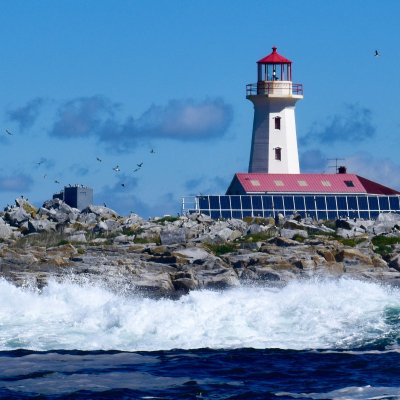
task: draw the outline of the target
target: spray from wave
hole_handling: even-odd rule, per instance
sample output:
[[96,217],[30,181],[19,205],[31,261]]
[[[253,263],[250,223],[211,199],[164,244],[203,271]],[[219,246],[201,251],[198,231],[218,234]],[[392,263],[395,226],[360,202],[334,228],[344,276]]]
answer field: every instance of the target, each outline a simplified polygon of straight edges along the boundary
[[101,287],[85,284],[51,282],[41,292],[32,289],[16,287],[4,280],[0,281],[0,350],[10,350],[24,348],[38,351],[60,349],[141,351],[206,348],[239,348],[324,349],[349,349],[381,343],[386,347],[396,347],[400,334],[400,290],[357,280],[341,279],[328,281],[296,281],[281,289],[254,287],[243,287],[219,292],[206,290],[192,292],[178,300],[162,299],[156,300],[134,295],[118,294]]

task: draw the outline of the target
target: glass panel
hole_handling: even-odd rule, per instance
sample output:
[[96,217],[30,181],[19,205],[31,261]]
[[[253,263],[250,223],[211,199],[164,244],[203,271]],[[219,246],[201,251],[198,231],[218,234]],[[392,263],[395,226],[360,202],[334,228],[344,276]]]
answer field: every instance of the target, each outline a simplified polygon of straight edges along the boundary
[[279,209],[282,210],[283,208],[283,200],[282,196],[273,196],[274,205],[275,209]]
[[222,196],[220,197],[221,209],[229,210],[231,208],[230,205],[229,196]]
[[[318,210],[325,210],[326,208],[325,200],[325,196],[316,196],[316,205]],[[319,218],[321,219],[320,216]]]
[[206,215],[210,216],[210,212],[207,210],[203,210],[205,211],[201,210],[201,214],[202,213]]
[[293,197],[291,196],[284,196],[284,205],[286,210],[294,210],[294,204]]
[[379,211],[370,211],[370,218],[373,219],[377,218],[379,214]]
[[337,198],[338,209],[341,210],[347,210],[346,199],[345,197],[339,196]]
[[329,219],[327,217],[327,213],[326,211],[322,211],[318,210],[317,215],[318,213],[318,219],[325,220]]
[[349,211],[349,213],[348,214],[351,219],[355,219],[359,217],[358,212],[356,211]]
[[261,210],[253,210],[253,216],[256,217],[263,217],[263,211]]
[[[370,210],[376,210],[380,209],[378,207],[378,201],[377,197],[372,197],[370,196],[368,197],[369,205]],[[372,219],[372,214],[371,217]]]
[[368,204],[367,197],[359,196],[358,199],[359,209],[362,210],[368,210]]
[[263,209],[265,210],[269,210],[273,208],[272,205],[272,196],[264,196],[262,197],[263,205]]
[[266,218],[274,216],[272,215],[272,211],[268,210],[265,210],[263,213],[263,217]]
[[242,207],[243,211],[245,209],[249,210],[250,209],[251,211],[251,203],[250,196],[241,196],[242,200]]
[[294,197],[295,203],[295,208],[297,211],[306,209],[305,208],[304,201],[304,196],[296,196]]
[[336,210],[336,201],[335,197],[331,196],[327,196],[326,199],[327,205],[327,209],[330,210]]
[[381,212],[383,210],[388,211],[389,209],[389,204],[388,197],[384,196],[385,197],[379,197],[379,202]]
[[232,209],[240,210],[241,208],[240,196],[231,196],[231,205]]
[[215,219],[220,218],[221,214],[220,216],[220,211],[211,211],[211,218]]
[[239,219],[243,218],[242,217],[242,213],[239,211],[232,211],[232,218]]
[[337,213],[332,211],[329,211],[328,214],[328,219],[331,220],[336,220],[337,218]]
[[314,210],[315,208],[314,197],[312,196],[305,196],[305,202],[307,211],[308,210]]
[[315,211],[307,211],[307,216],[311,218],[316,219],[316,215]]
[[229,219],[231,218],[231,212],[226,210],[225,211],[221,211],[222,218]]
[[252,196],[252,199],[253,209],[262,210],[262,205],[261,196]]
[[243,217],[251,217],[252,215],[252,214],[251,210],[243,210]]
[[219,200],[219,196],[210,196],[210,208],[213,209],[220,209]]
[[356,197],[354,196],[349,196],[347,197],[348,205],[348,209],[351,210],[356,210],[358,209]]
[[205,209],[209,209],[209,201],[208,196],[203,196],[199,198],[199,207],[201,210]]
[[360,218],[367,219],[369,219],[369,213],[365,211],[361,211],[360,214]]
[[393,196],[389,197],[389,201],[391,210],[398,210],[399,208],[399,198],[397,197],[391,197]]

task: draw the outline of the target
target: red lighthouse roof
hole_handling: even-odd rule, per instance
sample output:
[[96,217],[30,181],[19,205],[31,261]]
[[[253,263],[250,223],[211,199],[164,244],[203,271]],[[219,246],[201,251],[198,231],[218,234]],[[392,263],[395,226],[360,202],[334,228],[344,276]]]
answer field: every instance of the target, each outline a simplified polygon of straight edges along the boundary
[[278,64],[276,63],[283,64],[290,64],[293,62],[288,59],[284,57],[277,53],[277,47],[272,47],[272,53],[258,61],[256,62],[259,64]]

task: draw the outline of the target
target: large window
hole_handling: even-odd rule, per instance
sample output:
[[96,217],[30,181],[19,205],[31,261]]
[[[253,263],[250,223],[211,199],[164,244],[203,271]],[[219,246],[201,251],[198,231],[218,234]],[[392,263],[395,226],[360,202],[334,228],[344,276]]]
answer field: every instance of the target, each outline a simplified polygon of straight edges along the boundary
[[281,161],[282,157],[282,153],[281,150],[283,150],[279,147],[276,147],[275,150],[275,159]]

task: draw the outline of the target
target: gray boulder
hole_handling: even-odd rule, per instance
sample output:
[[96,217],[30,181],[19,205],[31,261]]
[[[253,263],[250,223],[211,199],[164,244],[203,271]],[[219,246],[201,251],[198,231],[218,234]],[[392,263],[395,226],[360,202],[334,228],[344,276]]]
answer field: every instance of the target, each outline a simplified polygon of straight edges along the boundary
[[0,219],[0,239],[7,239],[13,236],[13,231],[10,225],[8,225],[1,217]]
[[161,244],[164,245],[169,245],[186,243],[186,230],[183,228],[176,228],[174,229],[169,227],[169,228],[161,230],[160,235]]
[[28,232],[30,233],[34,233],[47,232],[56,231],[56,223],[54,222],[49,221],[49,220],[42,219],[40,220],[29,220],[28,223]]
[[25,211],[22,207],[16,207],[10,211],[5,213],[5,220],[10,223],[10,225],[19,227],[21,224],[27,221],[31,218],[31,215]]

